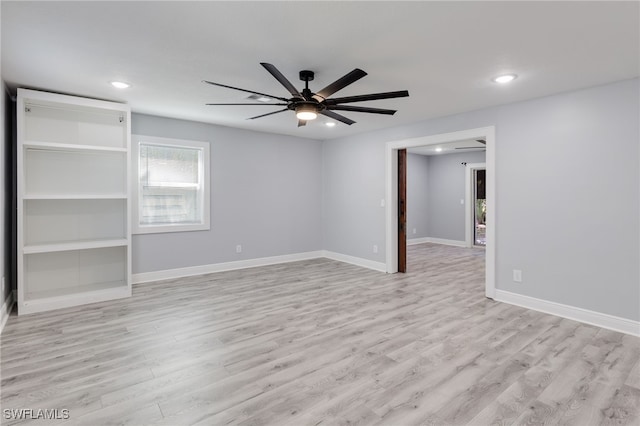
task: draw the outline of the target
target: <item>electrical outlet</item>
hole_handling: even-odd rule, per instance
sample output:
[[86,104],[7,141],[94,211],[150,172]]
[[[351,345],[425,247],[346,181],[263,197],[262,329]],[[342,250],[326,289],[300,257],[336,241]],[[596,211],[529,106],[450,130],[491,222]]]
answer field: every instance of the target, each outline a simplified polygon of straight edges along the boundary
[[516,282],[521,283],[522,281],[522,272],[523,271],[514,269],[513,272],[513,281]]
[[241,253],[242,251],[242,247],[239,243],[237,246],[236,244],[236,253]]
[[380,207],[385,207],[385,199],[381,199],[380,203]]
[[413,228],[412,231],[413,234],[416,234],[417,233],[417,229],[415,228]]
[[373,253],[378,253],[378,247],[377,245],[373,245]]

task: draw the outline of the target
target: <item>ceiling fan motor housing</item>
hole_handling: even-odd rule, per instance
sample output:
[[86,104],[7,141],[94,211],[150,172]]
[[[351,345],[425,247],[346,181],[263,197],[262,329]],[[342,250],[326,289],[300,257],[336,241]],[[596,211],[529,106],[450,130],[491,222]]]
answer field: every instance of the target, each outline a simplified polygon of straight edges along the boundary
[[300,81],[301,80],[306,82],[313,81],[314,79],[314,72],[309,70],[303,70],[299,72]]
[[294,101],[288,105],[288,109],[293,110],[297,112],[302,111],[312,111],[318,113],[326,108],[324,105],[316,101]]

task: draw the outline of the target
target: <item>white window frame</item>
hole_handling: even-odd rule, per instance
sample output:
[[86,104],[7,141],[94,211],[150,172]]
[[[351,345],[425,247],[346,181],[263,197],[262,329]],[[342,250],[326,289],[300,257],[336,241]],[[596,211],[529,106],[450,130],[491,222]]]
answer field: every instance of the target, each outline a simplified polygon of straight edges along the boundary
[[[206,142],[168,138],[155,137],[140,135],[132,135],[133,175],[135,182],[132,186],[132,212],[133,216],[132,225],[132,234],[139,234],[199,231],[210,229],[210,193],[211,189],[210,176],[210,144]],[[169,147],[199,149],[202,150],[202,165],[199,178],[203,185],[202,204],[202,213],[203,219],[202,223],[194,224],[162,224],[144,225],[140,223],[140,214],[142,198],[140,192],[139,164],[140,158],[140,144],[149,144]]]

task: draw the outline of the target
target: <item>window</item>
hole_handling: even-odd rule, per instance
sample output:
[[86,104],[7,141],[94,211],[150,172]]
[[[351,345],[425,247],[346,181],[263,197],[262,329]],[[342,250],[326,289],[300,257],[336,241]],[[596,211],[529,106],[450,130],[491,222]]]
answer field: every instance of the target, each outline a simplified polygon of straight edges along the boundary
[[134,234],[204,230],[209,229],[209,144],[205,142],[188,141],[133,135],[135,160],[134,171],[138,181],[134,191],[134,217],[133,230]]

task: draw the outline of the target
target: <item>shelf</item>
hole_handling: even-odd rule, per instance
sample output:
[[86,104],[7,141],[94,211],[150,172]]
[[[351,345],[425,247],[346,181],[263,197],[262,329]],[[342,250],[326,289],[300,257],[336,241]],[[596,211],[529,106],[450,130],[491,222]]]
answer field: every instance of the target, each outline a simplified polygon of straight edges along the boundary
[[58,193],[60,194],[26,194],[22,196],[22,200],[99,200],[122,199],[127,199],[127,194],[68,194]]
[[127,282],[129,273],[128,260],[128,254],[129,250],[127,245],[80,249],[71,249],[71,245],[64,245],[60,244],[57,248],[66,250],[60,251],[38,252],[23,254],[24,271],[23,282],[24,294],[57,295],[62,295],[78,291],[89,291],[96,288],[104,283],[121,282]]
[[126,238],[127,228],[128,207],[126,199],[67,199],[63,200],[55,199],[29,199],[22,202],[23,230],[22,246],[36,246],[90,241],[121,240]]
[[41,299],[64,297],[78,293],[84,293],[100,291],[127,286],[126,281],[115,281],[99,283],[63,288],[64,289],[43,290],[35,292],[28,292],[25,294],[25,298],[30,301]]
[[128,189],[126,184],[128,171],[128,161],[126,152],[120,151],[71,150],[67,151],[34,149],[29,147],[24,147],[23,164],[22,172],[24,176],[24,194],[66,193],[71,194],[103,194],[126,193]]
[[26,141],[22,143],[24,147],[30,149],[50,150],[59,151],[76,151],[121,152],[127,152],[126,148],[103,146],[58,143],[34,141]]
[[48,143],[67,144],[82,146],[90,145],[100,147],[127,148],[126,139],[128,112],[125,106],[120,110],[106,110],[101,108],[85,107],[63,103],[45,102],[38,101],[32,98],[25,98],[23,114],[25,124],[23,141],[40,141]]
[[23,247],[23,253],[26,254],[47,253],[64,251],[92,249],[114,247],[126,246],[128,243],[127,239],[108,239],[103,240],[83,241],[49,244],[31,245]]

